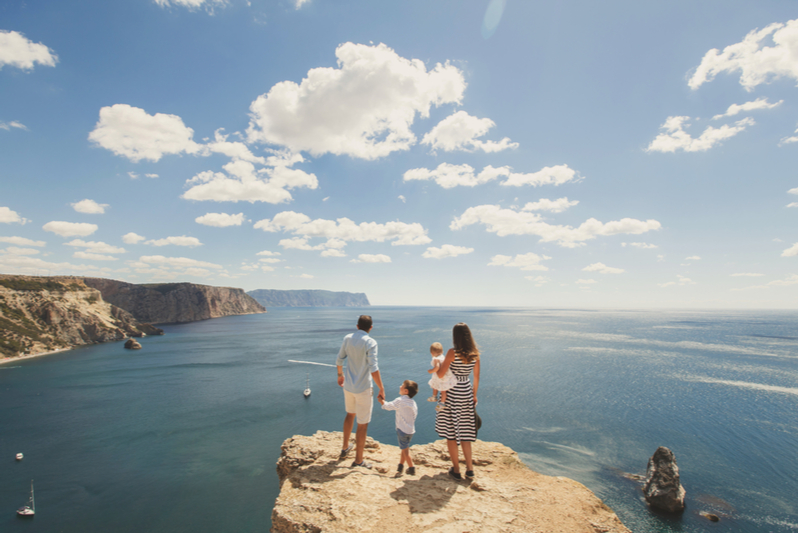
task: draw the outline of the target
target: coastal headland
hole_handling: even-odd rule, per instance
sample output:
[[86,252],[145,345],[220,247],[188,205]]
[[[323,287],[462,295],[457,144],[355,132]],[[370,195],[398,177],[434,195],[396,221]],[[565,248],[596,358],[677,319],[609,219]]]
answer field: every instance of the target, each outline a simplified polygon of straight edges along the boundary
[[476,441],[472,448],[476,477],[474,481],[455,482],[448,477],[449,458],[445,440],[412,446],[411,451],[416,467],[415,475],[396,475],[399,447],[367,439],[365,458],[374,465],[371,470],[350,467],[352,456],[339,460],[342,433],[319,431],[312,436],[293,436],[283,443],[277,466],[281,489],[272,513],[272,533],[315,531],[338,533],[377,531],[384,533],[507,532],[545,533],[630,533],[613,511],[583,485],[568,478],[545,476],[532,470],[522,463],[514,450],[496,442]]

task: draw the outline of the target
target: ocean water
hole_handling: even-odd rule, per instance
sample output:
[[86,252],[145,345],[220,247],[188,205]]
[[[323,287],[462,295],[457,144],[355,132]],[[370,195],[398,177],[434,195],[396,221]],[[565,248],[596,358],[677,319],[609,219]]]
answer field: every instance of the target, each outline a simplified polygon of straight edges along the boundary
[[[93,346],[0,366],[0,532],[143,532],[240,533],[269,531],[272,506],[279,490],[275,466],[283,440],[297,434],[311,435],[318,430],[341,431],[343,403],[334,368],[289,362],[293,360],[333,364],[343,336],[353,330],[362,311],[374,316],[381,371],[390,400],[404,378],[421,383],[415,444],[435,441],[433,404],[427,403],[428,346],[436,340],[449,347],[452,326],[461,320],[469,324],[483,352],[478,410],[484,422],[478,438],[507,444],[536,472],[571,477],[592,489],[633,532],[794,532],[798,531],[797,311],[603,311],[579,310],[372,307],[368,308],[272,308],[268,314],[233,317],[165,327],[166,336],[142,338],[143,350],[127,351],[118,343]],[[649,458],[659,445],[674,451],[687,495],[687,511],[679,518],[660,517],[646,508],[639,485],[624,474],[644,474]],[[376,409],[368,434],[383,442],[395,444],[394,415]],[[31,478],[36,484],[36,518],[19,520],[13,511],[27,500]],[[717,513],[723,521],[713,524],[698,513]],[[313,395],[302,398],[308,372]],[[26,454],[23,462],[14,461],[17,451]]]

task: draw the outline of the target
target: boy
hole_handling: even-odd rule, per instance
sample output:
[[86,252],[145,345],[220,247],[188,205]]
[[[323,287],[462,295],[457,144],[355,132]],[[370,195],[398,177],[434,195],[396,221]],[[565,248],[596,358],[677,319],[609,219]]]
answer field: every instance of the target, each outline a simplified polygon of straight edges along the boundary
[[408,465],[407,473],[410,475],[415,475],[415,467],[411,458],[409,450],[411,439],[415,431],[414,424],[418,411],[416,403],[412,398],[415,396],[418,390],[418,384],[410,380],[405,380],[400,387],[399,392],[401,396],[390,402],[384,402],[383,398],[379,397],[378,398],[383,410],[392,410],[396,411],[396,427],[399,446],[401,451],[400,460],[397,470],[397,476],[402,475],[404,467],[404,463]]

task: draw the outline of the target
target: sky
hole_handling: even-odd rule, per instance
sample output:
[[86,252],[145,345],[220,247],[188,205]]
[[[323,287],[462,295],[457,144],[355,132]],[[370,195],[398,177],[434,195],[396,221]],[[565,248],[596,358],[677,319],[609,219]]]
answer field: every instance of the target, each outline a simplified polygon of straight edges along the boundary
[[797,309],[798,157],[797,3],[729,0],[641,2],[483,0],[382,2],[347,0],[83,0],[7,0],[0,11],[0,274],[100,276],[134,283],[189,282],[246,289],[318,289],[366,293],[372,305],[605,308]]

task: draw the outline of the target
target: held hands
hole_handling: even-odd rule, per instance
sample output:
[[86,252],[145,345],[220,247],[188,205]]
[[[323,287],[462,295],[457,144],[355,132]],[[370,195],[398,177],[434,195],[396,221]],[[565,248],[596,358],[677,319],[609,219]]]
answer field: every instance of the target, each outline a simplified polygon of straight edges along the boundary
[[381,388],[377,396],[378,401],[379,401],[382,405],[385,399],[385,393],[383,388]]

